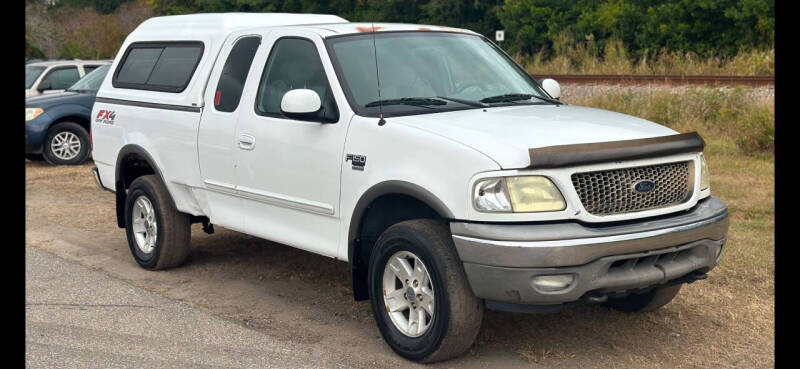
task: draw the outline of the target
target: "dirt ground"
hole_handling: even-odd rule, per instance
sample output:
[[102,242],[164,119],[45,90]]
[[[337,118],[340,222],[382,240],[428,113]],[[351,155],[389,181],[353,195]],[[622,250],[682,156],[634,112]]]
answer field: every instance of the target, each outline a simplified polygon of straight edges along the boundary
[[[191,253],[184,267],[154,272],[139,268],[130,254],[123,229],[116,228],[113,194],[96,188],[90,173],[91,164],[72,167],[53,167],[44,162],[26,162],[26,243],[172,299],[180,301],[288,342],[320,344],[333,354],[370,359],[376,368],[412,364],[396,356],[383,341],[375,325],[368,302],[353,302],[346,263],[217,227],[215,235],[204,234],[198,225],[193,225]],[[468,368],[477,367],[635,367],[733,367],[762,368],[774,366],[774,202],[772,161],[721,159],[711,167],[713,193],[728,203],[732,213],[730,240],[722,264],[705,280],[684,287],[676,299],[662,310],[647,314],[625,314],[600,306],[586,306],[547,315],[527,315],[487,311],[480,334],[469,354],[436,366]]]

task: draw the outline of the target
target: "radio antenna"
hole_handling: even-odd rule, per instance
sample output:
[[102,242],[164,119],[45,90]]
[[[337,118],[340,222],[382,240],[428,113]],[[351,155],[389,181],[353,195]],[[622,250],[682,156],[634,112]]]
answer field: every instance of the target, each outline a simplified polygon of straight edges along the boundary
[[376,39],[375,35],[376,31],[374,24],[374,22],[371,23],[372,28],[373,48],[375,61],[376,71],[376,78],[378,90],[379,114],[379,118],[378,125],[383,126],[386,122],[383,115],[382,105],[382,101],[380,83],[378,65],[377,52],[376,43]]

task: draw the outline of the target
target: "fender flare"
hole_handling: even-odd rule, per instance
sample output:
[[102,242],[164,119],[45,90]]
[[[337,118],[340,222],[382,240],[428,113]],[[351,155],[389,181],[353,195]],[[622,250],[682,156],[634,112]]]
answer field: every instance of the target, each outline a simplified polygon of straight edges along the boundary
[[[124,211],[127,192],[125,185],[121,179],[121,169],[124,159],[131,154],[137,155],[144,159],[154,171],[161,181],[166,185],[163,175],[157,163],[147,151],[141,146],[134,144],[127,144],[121,148],[118,153],[115,168],[115,183],[117,224],[119,228],[125,228],[125,216]],[[174,200],[170,194],[170,199],[175,207],[176,205]]]
[[413,183],[399,180],[389,180],[375,184],[362,194],[355,206],[350,221],[348,235],[348,262],[353,269],[355,269],[354,258],[355,260],[355,241],[360,233],[361,219],[368,208],[369,204],[376,199],[383,195],[396,194],[406,195],[414,198],[429,206],[443,218],[448,219],[456,219],[452,212],[439,198],[429,191],[422,187]]

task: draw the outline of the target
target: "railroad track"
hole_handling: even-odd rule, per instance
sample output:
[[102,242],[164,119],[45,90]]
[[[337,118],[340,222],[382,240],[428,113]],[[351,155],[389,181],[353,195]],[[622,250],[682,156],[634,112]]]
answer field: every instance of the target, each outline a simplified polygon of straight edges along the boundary
[[586,75],[564,74],[531,74],[535,79],[540,80],[546,78],[553,78],[561,84],[594,84],[617,85],[646,85],[651,84],[674,85],[713,85],[736,86],[763,87],[774,87],[774,76],[728,76],[706,75]]

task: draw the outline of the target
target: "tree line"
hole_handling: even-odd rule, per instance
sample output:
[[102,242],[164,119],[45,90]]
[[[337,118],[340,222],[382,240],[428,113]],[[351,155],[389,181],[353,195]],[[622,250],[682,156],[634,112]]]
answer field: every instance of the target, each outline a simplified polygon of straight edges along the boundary
[[[518,55],[555,54],[559,42],[578,43],[588,40],[596,44],[601,55],[608,40],[622,41],[629,55],[635,58],[658,50],[693,52],[701,56],[731,56],[743,50],[770,49],[774,43],[774,0],[384,0],[26,0],[26,53],[48,54],[39,43],[43,38],[40,31],[29,25],[29,18],[45,19],[83,16],[82,22],[73,28],[92,28],[102,30],[101,26],[90,23],[125,24],[114,28],[114,32],[130,32],[130,11],[134,10],[133,19],[140,22],[142,16],[150,16],[204,12],[279,12],[336,14],[351,21],[399,22],[443,25],[471,29],[493,39],[495,30],[505,29],[505,41],[500,45],[510,53]],[[62,43],[72,42],[72,46],[47,47],[49,53],[59,53],[63,56],[86,53],[80,48],[92,45],[78,45],[74,37],[100,37],[88,31],[73,30],[70,35],[61,35]],[[95,47],[92,51],[101,57],[109,58],[114,56],[113,46],[101,50]],[[87,12],[97,16],[85,16]]]

